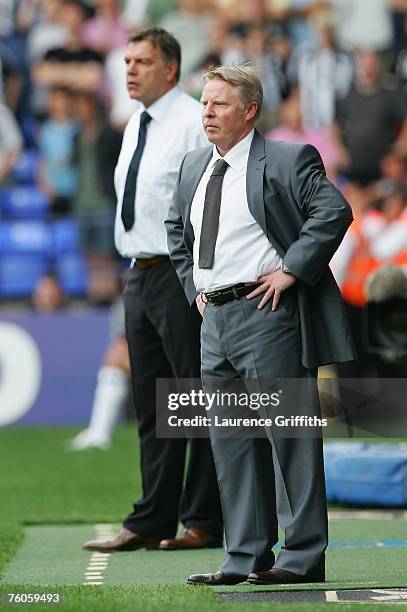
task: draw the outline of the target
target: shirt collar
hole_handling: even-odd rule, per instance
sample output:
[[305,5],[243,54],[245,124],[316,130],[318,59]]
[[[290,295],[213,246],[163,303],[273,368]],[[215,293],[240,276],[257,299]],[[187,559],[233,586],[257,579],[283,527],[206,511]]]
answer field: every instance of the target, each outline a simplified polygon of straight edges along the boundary
[[240,141],[223,157],[219,153],[215,145],[213,147],[213,156],[210,165],[211,169],[219,159],[223,159],[228,163],[231,168],[237,172],[241,172],[246,167],[251,145],[254,135],[254,129],[253,129]]
[[146,109],[143,104],[143,110],[146,110],[153,120],[160,122],[162,122],[167,114],[176,98],[180,95],[181,89],[179,85],[175,85],[174,87],[162,96]]

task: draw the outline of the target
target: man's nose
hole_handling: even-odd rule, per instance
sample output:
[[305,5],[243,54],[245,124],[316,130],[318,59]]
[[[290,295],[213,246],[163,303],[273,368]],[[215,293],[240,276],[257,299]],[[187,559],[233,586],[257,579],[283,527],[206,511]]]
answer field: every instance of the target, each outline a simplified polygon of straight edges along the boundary
[[214,114],[214,106],[208,103],[204,108],[204,112],[203,113],[205,117],[212,117]]
[[130,74],[134,75],[137,71],[137,66],[136,62],[130,61],[127,65],[127,73]]

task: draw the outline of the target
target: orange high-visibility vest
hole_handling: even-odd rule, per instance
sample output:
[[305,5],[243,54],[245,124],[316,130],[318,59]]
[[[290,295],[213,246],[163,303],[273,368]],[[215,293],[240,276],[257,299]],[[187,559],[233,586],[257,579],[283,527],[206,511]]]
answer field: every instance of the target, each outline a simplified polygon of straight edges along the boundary
[[[393,257],[389,263],[393,263],[403,268],[407,271],[407,240],[404,248],[400,251]],[[407,211],[404,210],[400,217],[400,221],[406,229],[406,237],[407,235]]]
[[341,289],[344,300],[353,305],[361,308],[366,304],[367,300],[365,289],[365,283],[367,276],[381,265],[379,260],[375,259],[370,252],[368,240],[364,237],[362,229],[362,219],[355,219],[349,230],[354,236],[356,245],[349,264],[344,282]]

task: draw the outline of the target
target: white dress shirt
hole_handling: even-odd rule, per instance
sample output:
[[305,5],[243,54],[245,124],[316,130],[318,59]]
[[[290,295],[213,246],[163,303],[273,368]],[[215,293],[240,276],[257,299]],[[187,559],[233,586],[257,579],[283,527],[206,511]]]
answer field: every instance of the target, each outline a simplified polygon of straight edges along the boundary
[[[207,145],[208,141],[202,127],[200,105],[197,101],[182,91],[179,86],[175,86],[147,109],[142,104],[130,119],[124,133],[122,146],[115,172],[115,186],[117,198],[117,206],[115,226],[115,240],[116,248],[123,257],[134,258],[149,258],[158,255],[168,255],[168,250],[164,221],[168,215],[168,210],[176,184],[179,168],[182,160],[188,151]],[[130,231],[126,232],[121,219],[122,202],[129,165],[137,145],[140,119],[142,111],[146,109],[152,118],[148,125],[146,143],[139,166],[135,198],[135,222]]]
[[229,164],[223,180],[218,233],[215,250],[213,269],[199,269],[198,265],[200,236],[203,210],[206,188],[215,163],[221,157],[215,146],[212,157],[194,195],[191,210],[191,223],[195,234],[194,249],[194,267],[193,271],[194,281],[197,291],[207,292],[241,283],[256,281],[259,276],[273,271],[281,267],[281,259],[256,221],[249,210],[246,192],[246,178],[249,153],[254,134],[254,129],[249,134],[230,150],[223,158]]

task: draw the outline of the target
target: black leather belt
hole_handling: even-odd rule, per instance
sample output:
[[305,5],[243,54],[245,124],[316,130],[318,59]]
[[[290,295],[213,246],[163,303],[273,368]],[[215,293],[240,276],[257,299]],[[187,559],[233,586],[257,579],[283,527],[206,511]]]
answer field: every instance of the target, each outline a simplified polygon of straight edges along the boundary
[[230,301],[244,296],[248,294],[256,288],[256,284],[247,285],[242,283],[216,291],[205,293],[203,293],[204,301],[215,304],[222,304]]
[[138,268],[143,269],[148,268],[152,266],[154,266],[162,262],[163,261],[168,260],[169,262],[169,257],[167,256],[162,255],[146,259],[136,259],[135,264]]

